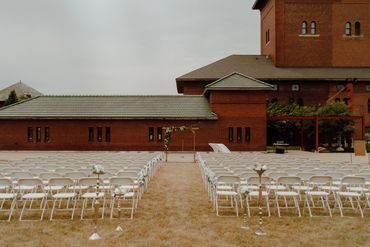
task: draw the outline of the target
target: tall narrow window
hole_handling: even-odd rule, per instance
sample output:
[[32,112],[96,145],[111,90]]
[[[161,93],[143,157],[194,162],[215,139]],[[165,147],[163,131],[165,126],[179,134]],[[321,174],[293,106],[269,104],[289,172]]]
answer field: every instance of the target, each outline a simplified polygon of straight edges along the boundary
[[157,140],[158,142],[162,142],[162,131],[163,133],[162,127],[158,127],[157,130]]
[[49,142],[50,140],[50,128],[49,127],[45,127],[44,130],[44,142]]
[[32,127],[28,127],[28,131],[27,136],[28,142],[33,142],[33,128]]
[[237,127],[237,141],[238,143],[242,143],[243,142],[242,135],[242,128],[241,127]]
[[36,127],[36,142],[40,142],[41,140],[41,127]]
[[97,127],[97,140],[98,142],[102,142],[102,127]]
[[149,127],[149,142],[150,142],[154,141],[154,127]]
[[360,22],[355,22],[355,34],[356,36],[360,36],[361,34],[361,27]]
[[368,99],[368,113],[370,113],[370,99]]
[[269,28],[266,32],[265,37],[266,35],[265,39],[265,43],[268,44],[270,40],[270,35]]
[[88,129],[89,133],[88,131],[89,135],[89,142],[92,143],[94,142],[94,127],[89,127]]
[[291,86],[291,90],[294,91],[300,91],[300,85],[298,84],[292,84]]
[[303,34],[303,35],[307,34],[307,22],[305,21],[303,21],[301,27],[301,34]]
[[110,127],[106,127],[105,130],[105,140],[106,142],[110,142],[111,140],[111,128]]
[[346,22],[345,27],[345,35],[350,36],[351,34],[351,22],[347,21],[349,22]]
[[246,127],[245,130],[245,141],[246,143],[250,143],[251,139],[251,131],[250,127]]
[[234,128],[233,127],[229,127],[228,130],[228,138],[230,143],[234,142]]
[[317,26],[315,21],[312,21],[311,24],[311,34],[314,35],[317,33]]

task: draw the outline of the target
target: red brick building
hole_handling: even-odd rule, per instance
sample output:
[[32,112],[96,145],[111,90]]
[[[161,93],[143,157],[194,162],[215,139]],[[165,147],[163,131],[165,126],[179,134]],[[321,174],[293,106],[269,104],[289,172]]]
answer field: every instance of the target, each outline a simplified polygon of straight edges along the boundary
[[[184,75],[176,79],[179,96],[41,96],[0,110],[0,149],[82,150],[161,150],[163,146],[164,126],[192,126],[200,128],[196,136],[197,150],[209,150],[208,142],[224,143],[232,150],[264,150],[266,146],[266,101],[275,101],[308,105],[323,104],[329,99],[342,100],[350,104],[354,115],[364,116],[366,125],[370,128],[370,17],[370,0],[314,0],[310,1],[298,0],[257,0],[252,8],[261,11],[261,55],[232,55]],[[174,132],[170,145],[170,150],[192,150],[192,134],[188,132]]]

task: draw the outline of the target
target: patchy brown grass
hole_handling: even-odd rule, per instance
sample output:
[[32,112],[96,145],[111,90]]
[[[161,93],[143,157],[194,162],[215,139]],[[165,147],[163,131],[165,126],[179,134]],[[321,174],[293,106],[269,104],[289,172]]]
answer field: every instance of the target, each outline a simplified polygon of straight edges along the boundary
[[148,188],[143,197],[133,221],[126,219],[121,222],[124,227],[124,233],[118,233],[114,231],[119,221],[106,219],[99,222],[98,231],[103,239],[93,243],[87,239],[93,230],[93,221],[78,221],[79,211],[74,221],[66,220],[50,222],[46,220],[42,222],[19,222],[15,220],[10,223],[0,223],[0,246],[141,246],[370,246],[370,232],[369,211],[364,220],[357,216],[341,218],[337,215],[332,218],[326,217],[310,218],[306,216],[299,219],[293,214],[279,218],[275,216],[264,218],[265,228],[268,234],[266,237],[255,236],[253,232],[257,224],[257,218],[252,216],[251,225],[251,230],[241,230],[242,217],[217,217],[213,212],[201,179],[197,165],[189,163],[169,163],[162,166],[156,175],[151,181]]

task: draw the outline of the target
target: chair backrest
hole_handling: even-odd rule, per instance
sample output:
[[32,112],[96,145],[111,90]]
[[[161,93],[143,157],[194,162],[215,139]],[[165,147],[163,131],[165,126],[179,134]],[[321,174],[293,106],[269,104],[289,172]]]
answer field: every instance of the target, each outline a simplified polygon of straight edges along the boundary
[[43,183],[41,179],[35,178],[20,178],[18,181],[18,185],[21,186],[39,186],[43,188]]
[[138,177],[138,173],[136,172],[130,172],[122,171],[124,172],[119,172],[118,171],[117,176],[122,177],[127,177],[136,178]]
[[12,189],[13,185],[12,181],[10,179],[6,178],[0,178],[0,186],[3,191],[4,189],[7,190]]
[[48,172],[48,170],[43,168],[31,168],[27,170],[34,175],[39,175],[41,173]]
[[56,171],[55,172],[62,174],[64,174],[69,172],[73,172],[76,170],[69,168],[58,168],[54,170]]
[[61,177],[57,178],[50,178],[49,181],[49,186],[57,185],[62,186],[73,186],[74,184],[74,183],[73,179],[69,178]]
[[83,172],[77,171],[73,171],[75,172],[66,172],[65,175],[66,178],[70,178],[75,180],[83,177],[87,177],[87,174]]
[[310,176],[309,183],[312,184],[331,184],[332,182],[332,177],[327,175],[315,175],[311,177]]
[[12,179],[27,178],[33,178],[33,174],[29,173],[31,172],[20,171],[18,172],[14,172],[10,173],[10,177],[14,178]]
[[344,185],[361,185],[366,183],[364,182],[366,182],[364,177],[350,176],[346,176],[342,178],[341,183]]
[[366,169],[362,169],[358,172],[361,173],[366,174],[370,174],[370,168],[364,168]]
[[295,175],[301,178],[301,180],[308,181],[311,177],[315,175],[314,173],[310,172],[302,172],[298,173]]
[[269,174],[268,172],[268,176],[274,180],[275,180],[276,182],[279,177],[284,177],[288,176],[288,173],[284,172],[270,172]]
[[[97,184],[98,179],[93,177],[87,177],[83,178],[80,178],[78,182],[80,184],[78,185],[85,186],[96,186]],[[98,186],[103,186],[103,180],[99,178],[99,183],[100,185]]]
[[344,173],[338,172],[328,172],[324,175],[328,175],[331,176],[333,180],[341,180],[345,175]]
[[135,186],[133,185],[135,184],[133,179],[129,177],[112,177],[110,180],[110,184],[114,186],[118,186],[129,185]]
[[54,172],[46,172],[44,173],[40,173],[38,177],[42,179],[47,180],[51,178],[57,177],[61,177],[61,174]]
[[220,183],[231,184],[235,184],[240,183],[240,178],[239,176],[227,175],[222,175],[217,177],[217,182]]
[[300,177],[294,176],[282,176],[284,177],[280,177],[277,179],[277,183],[279,184],[292,185],[300,184],[301,182],[301,181]]
[[245,172],[241,174],[238,176],[242,179],[248,180],[248,178],[256,176],[256,173],[254,172]]
[[[249,177],[247,181],[249,183],[247,184],[255,185],[259,185],[259,177],[257,176],[252,176],[254,177]],[[269,177],[261,177],[261,183],[262,185],[266,185],[270,184],[271,180],[271,178]]]

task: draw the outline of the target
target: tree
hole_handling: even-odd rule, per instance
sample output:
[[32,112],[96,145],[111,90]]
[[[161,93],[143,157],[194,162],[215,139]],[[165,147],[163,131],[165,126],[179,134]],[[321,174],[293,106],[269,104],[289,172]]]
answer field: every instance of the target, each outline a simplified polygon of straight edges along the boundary
[[5,105],[10,105],[15,103],[18,102],[18,98],[16,93],[15,90],[12,90],[9,94],[8,99],[6,100],[4,105],[7,106]]

